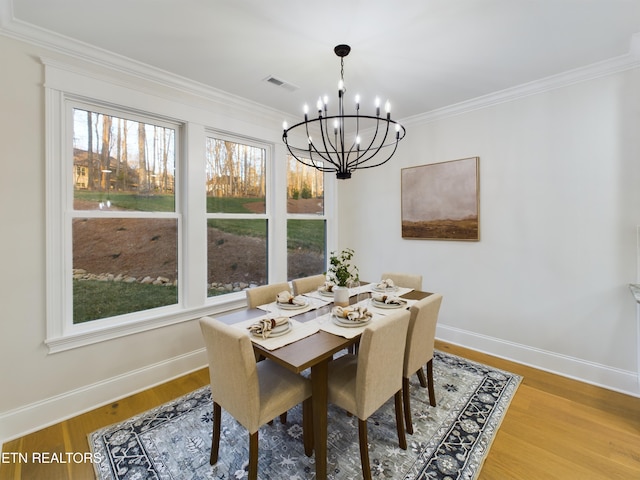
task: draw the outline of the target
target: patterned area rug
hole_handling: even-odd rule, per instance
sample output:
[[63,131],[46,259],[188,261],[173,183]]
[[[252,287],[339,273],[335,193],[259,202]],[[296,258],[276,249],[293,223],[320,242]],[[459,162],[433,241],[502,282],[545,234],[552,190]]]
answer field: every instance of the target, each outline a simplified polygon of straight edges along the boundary
[[[517,375],[437,351],[433,364],[437,407],[429,406],[427,390],[420,387],[417,377],[413,376],[411,386],[411,400],[414,428],[414,435],[407,435],[408,450],[398,448],[393,398],[368,420],[370,461],[373,476],[382,479],[426,480],[430,479],[473,479],[477,476],[511,400],[521,380]],[[92,452],[101,454],[102,462],[96,465],[97,479],[240,479],[248,477],[248,435],[245,429],[223,410],[219,462],[214,466],[209,465],[212,430],[212,401],[209,387],[204,387],[189,394],[120,423],[99,430],[88,435]],[[259,432],[259,479],[307,479],[315,477],[314,458],[305,456],[302,443],[301,410],[300,406],[290,411],[285,426],[277,418],[271,426],[263,426]],[[362,479],[359,453],[357,419],[330,405],[328,431],[328,465],[329,479]]]

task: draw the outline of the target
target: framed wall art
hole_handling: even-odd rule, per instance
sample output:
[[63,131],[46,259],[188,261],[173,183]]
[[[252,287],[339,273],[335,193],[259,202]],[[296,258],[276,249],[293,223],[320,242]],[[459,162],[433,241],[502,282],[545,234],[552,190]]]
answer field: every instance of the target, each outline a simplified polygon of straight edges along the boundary
[[403,168],[401,172],[401,204],[402,238],[449,240],[479,241],[479,156],[462,159],[413,167]]

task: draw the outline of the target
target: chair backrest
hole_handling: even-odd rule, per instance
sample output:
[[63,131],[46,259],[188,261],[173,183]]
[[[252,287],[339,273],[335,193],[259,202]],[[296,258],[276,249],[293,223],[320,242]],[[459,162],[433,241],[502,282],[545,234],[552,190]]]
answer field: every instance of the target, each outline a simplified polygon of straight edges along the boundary
[[260,305],[275,302],[277,294],[285,290],[291,292],[291,288],[288,282],[283,282],[281,283],[264,285],[245,290],[248,306],[248,308],[255,308]]
[[213,401],[217,403],[249,431],[257,430],[260,410],[260,390],[256,362],[251,341],[247,333],[238,328],[227,325],[216,319],[209,317],[202,317],[199,321],[205,343],[208,358],[211,387]]
[[426,363],[433,358],[435,335],[437,322],[442,299],[442,294],[435,293],[416,302],[410,309],[410,319],[407,334],[405,356],[403,371],[403,376],[408,377],[414,373]]
[[402,388],[402,369],[410,312],[406,310],[375,319],[363,332],[360,341],[356,379],[356,415],[361,419],[366,419],[397,392]]
[[395,285],[402,287],[409,288],[416,290],[422,290],[422,282],[423,280],[422,275],[393,272],[390,272],[381,274],[381,280],[391,279]]
[[293,295],[299,295],[316,290],[319,287],[324,284],[326,280],[326,276],[323,274],[318,274],[320,275],[309,276],[292,280],[293,290]]

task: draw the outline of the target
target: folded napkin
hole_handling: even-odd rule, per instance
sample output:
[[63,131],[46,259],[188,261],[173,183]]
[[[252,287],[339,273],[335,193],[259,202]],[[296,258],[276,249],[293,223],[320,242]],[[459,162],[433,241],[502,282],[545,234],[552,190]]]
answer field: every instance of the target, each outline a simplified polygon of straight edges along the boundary
[[372,294],[372,299],[378,302],[393,305],[405,305],[407,301],[396,296],[387,295],[383,294]]
[[333,292],[334,287],[336,286],[334,283],[330,282],[325,282],[323,285],[318,288],[318,291],[323,292]]
[[337,317],[348,320],[353,321],[363,321],[371,319],[373,315],[372,312],[368,311],[366,307],[361,306],[357,306],[345,307],[337,306],[332,309],[332,313]]
[[395,285],[392,279],[385,279],[376,285],[377,288],[382,289],[391,289],[395,287]]
[[279,317],[275,318],[265,318],[258,321],[249,326],[248,329],[252,334],[260,336],[264,339],[269,337],[273,329],[279,326],[286,325],[289,321],[289,317]]
[[294,296],[288,291],[285,291],[278,293],[276,299],[277,303],[283,304],[287,304],[298,305],[303,306],[307,304],[307,302],[305,298],[301,296]]

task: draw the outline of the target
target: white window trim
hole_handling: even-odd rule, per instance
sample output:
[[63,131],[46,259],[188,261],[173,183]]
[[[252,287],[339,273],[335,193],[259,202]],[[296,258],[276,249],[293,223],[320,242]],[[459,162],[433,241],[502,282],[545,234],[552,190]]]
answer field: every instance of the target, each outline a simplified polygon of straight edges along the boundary
[[[274,183],[274,179],[277,175],[272,171],[277,168],[275,158],[273,145],[256,139],[211,128],[205,128],[205,138],[212,138],[258,148],[265,150],[265,166],[266,170],[265,183],[265,213],[255,214],[250,214],[207,212],[205,206],[205,211],[204,220],[213,219],[242,219],[265,220],[267,223],[267,244],[269,244],[269,239],[274,239],[277,231],[274,222],[274,215],[271,214],[278,208],[274,205],[275,199],[278,195]],[[273,246],[267,250],[267,273],[269,280],[279,278],[272,267],[277,264]],[[207,302],[215,302],[220,296],[207,297]],[[246,295],[242,292],[242,298],[246,300]],[[205,282],[208,283],[208,277]]]
[[[46,334],[44,341],[51,354],[198,318],[203,315],[216,315],[246,307],[246,297],[243,291],[217,297],[207,297],[206,240],[206,188],[192,188],[204,179],[205,141],[207,131],[222,132],[270,145],[267,184],[267,208],[269,224],[269,282],[284,281],[287,277],[286,262],[278,261],[286,257],[286,148],[281,141],[282,113],[216,90],[166,74],[157,76],[155,71],[141,69],[140,65],[108,65],[75,60],[71,64],[43,56],[45,109],[46,225]],[[150,310],[133,322],[129,315],[75,325],[73,331],[65,330],[62,320],[66,311],[63,301],[64,282],[72,276],[63,260],[71,255],[71,222],[65,223],[65,195],[72,195],[64,186],[71,178],[58,164],[64,160],[71,138],[64,138],[62,129],[71,127],[60,124],[68,96],[98,104],[125,106],[127,110],[173,120],[184,125],[182,148],[183,163],[180,176],[183,240],[181,246],[181,305],[165,307],[162,313]],[[325,217],[327,224],[327,252],[337,246],[336,181],[330,176],[325,176]]]

